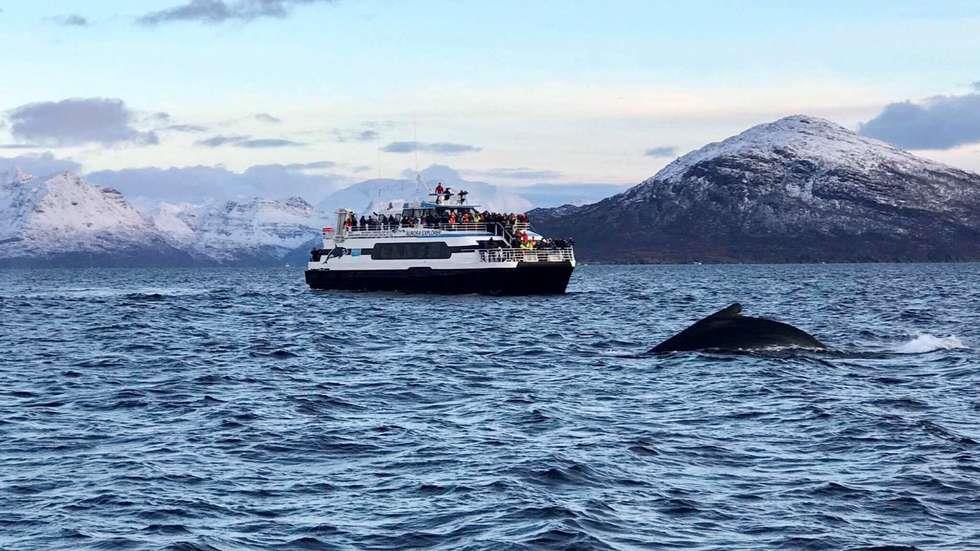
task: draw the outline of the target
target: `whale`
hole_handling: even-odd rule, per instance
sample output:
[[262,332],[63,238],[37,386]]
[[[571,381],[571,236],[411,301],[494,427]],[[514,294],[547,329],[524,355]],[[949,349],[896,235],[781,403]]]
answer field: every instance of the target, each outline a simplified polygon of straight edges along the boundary
[[790,347],[816,349],[828,348],[812,335],[789,324],[764,318],[742,316],[742,306],[738,303],[734,303],[700,320],[651,349],[648,353],[657,354],[673,352],[708,350],[731,351],[740,351]]

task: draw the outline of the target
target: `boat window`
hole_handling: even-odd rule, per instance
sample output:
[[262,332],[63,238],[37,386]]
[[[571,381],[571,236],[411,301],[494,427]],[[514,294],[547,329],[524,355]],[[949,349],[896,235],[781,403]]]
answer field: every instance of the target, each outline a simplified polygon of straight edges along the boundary
[[371,254],[371,258],[375,260],[414,259],[447,259],[451,257],[451,252],[448,246],[445,242],[434,242],[430,243],[386,243],[374,245]]

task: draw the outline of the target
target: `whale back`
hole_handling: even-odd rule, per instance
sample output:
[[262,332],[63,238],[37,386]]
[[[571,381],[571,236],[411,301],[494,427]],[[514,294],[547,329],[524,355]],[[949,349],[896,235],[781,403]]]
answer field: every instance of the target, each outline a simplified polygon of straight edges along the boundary
[[742,308],[740,304],[734,303],[696,322],[687,328],[653,348],[652,353],[711,349],[724,350],[741,350],[782,347],[826,348],[823,344],[811,335],[788,324],[768,319],[742,316]]

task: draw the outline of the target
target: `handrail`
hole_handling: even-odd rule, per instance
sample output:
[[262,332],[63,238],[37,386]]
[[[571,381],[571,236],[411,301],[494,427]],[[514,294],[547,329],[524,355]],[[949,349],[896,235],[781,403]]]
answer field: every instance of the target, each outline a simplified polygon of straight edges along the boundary
[[446,223],[434,224],[423,224],[421,228],[428,229],[438,229],[450,231],[488,231],[487,228],[489,224],[494,224],[491,222],[471,222],[469,223],[462,223],[452,224]]
[[[499,222],[472,222],[452,224],[447,223],[414,225],[410,226],[383,224],[376,224],[363,227],[357,226],[342,229],[341,234],[355,234],[359,237],[383,237],[392,236],[396,231],[407,230],[430,229],[446,231],[478,231],[490,233],[497,235],[509,235],[508,227]],[[490,229],[491,227],[500,228],[502,232],[498,233]],[[524,224],[525,229],[528,224]]]
[[567,248],[538,249],[503,248],[497,249],[483,249],[479,250],[481,262],[493,263],[494,262],[550,262],[575,261],[573,248],[569,247]]

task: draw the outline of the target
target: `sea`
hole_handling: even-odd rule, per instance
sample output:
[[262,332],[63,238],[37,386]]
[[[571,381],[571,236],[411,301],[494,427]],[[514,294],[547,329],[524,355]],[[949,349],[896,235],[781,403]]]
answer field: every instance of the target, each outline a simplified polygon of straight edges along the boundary
[[[789,265],[579,266],[564,296],[534,297],[449,296],[312,291],[304,285],[302,268],[240,269],[58,269],[0,271],[0,549],[70,549],[956,549],[980,549],[980,264],[916,264],[912,265]],[[780,349],[739,353],[703,352],[647,355],[653,345],[733,301],[742,303],[746,315],[771,317],[805,329],[830,346],[830,351]]]

